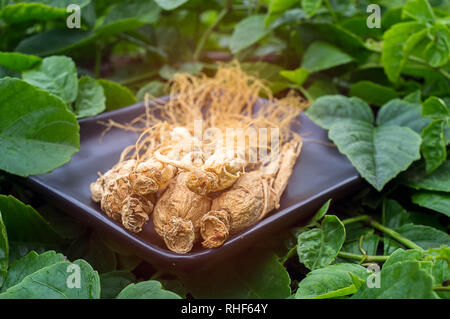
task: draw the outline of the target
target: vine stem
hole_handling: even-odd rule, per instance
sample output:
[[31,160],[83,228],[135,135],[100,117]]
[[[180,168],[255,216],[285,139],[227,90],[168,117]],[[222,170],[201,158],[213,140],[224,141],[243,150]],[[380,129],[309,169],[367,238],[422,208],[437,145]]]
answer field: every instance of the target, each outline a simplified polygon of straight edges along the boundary
[[340,251],[337,256],[348,259],[352,259],[357,260],[361,262],[385,262],[388,258],[390,256],[378,256],[368,255],[356,254]]
[[433,290],[436,291],[450,291],[450,286],[435,285],[434,287],[433,285]]
[[410,249],[414,249],[423,250],[422,248],[410,240],[404,237],[400,234],[393,230],[385,226],[374,220],[368,215],[362,215],[356,217],[350,218],[342,221],[344,225],[357,222],[363,222],[380,231],[388,235],[397,241],[401,243]]
[[206,42],[210,35],[229,11],[230,9],[228,3],[220,12],[216,20],[203,34],[197,46],[193,55],[193,60],[196,61],[198,60],[201,52]]
[[325,3],[332,16],[334,22],[337,23],[338,21],[335,11],[333,9],[329,0],[325,0]]

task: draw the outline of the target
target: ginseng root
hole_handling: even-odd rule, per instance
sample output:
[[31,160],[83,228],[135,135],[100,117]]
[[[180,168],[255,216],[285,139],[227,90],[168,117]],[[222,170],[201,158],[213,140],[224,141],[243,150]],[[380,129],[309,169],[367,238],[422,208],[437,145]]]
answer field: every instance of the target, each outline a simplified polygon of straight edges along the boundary
[[199,195],[189,190],[186,186],[186,178],[188,173],[181,172],[172,180],[167,188],[158,200],[153,211],[153,220],[156,232],[163,238],[168,248],[173,251],[179,253],[186,253],[191,250],[196,240],[199,238],[201,217],[211,209],[211,200],[207,197],[203,195]]
[[237,233],[254,224],[274,208],[278,208],[281,195],[286,187],[301,148],[301,141],[293,141],[284,145],[277,160],[270,163],[266,169],[258,170],[243,174],[231,188],[230,190],[224,192],[214,199],[211,207],[211,211],[203,216],[201,222],[201,235],[203,239],[202,245],[208,248],[219,247],[225,242],[230,234]]

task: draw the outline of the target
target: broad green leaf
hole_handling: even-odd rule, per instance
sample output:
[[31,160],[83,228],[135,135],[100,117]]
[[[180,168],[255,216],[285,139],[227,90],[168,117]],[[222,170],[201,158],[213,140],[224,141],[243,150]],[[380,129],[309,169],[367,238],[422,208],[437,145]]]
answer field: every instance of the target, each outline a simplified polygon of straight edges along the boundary
[[145,96],[148,92],[150,100],[153,97],[159,97],[163,95],[164,95],[166,86],[165,83],[160,81],[155,80],[150,82],[145,85],[137,92],[136,97],[137,101],[142,102],[145,100]]
[[420,146],[421,140],[419,135],[407,127],[389,126],[373,127],[370,123],[356,120],[353,121],[343,122],[334,124],[329,131],[329,137],[335,143],[342,154],[346,155],[361,175],[366,180],[379,191],[383,188],[385,184],[409,167],[412,162],[420,158]]
[[77,118],[81,118],[89,116],[97,115],[105,110],[106,106],[105,102],[106,100],[103,88],[96,80],[88,76],[84,76],[80,78],[78,86],[79,88],[74,110]]
[[46,56],[63,52],[89,43],[97,37],[90,31],[75,29],[66,29],[55,29],[33,35],[22,40],[16,48],[15,50],[27,54],[33,54],[39,56]]
[[308,17],[312,17],[317,11],[320,7],[322,3],[322,0],[301,0],[302,7],[306,13]]
[[402,99],[405,101],[414,104],[422,104],[421,96],[421,92],[420,89],[409,94]]
[[427,174],[425,170],[423,165],[417,165],[411,168],[401,176],[401,182],[405,185],[419,190],[422,189],[426,190],[435,191],[450,192],[450,160],[446,160],[445,162],[430,174]]
[[275,94],[289,87],[289,85],[285,80],[279,73],[284,69],[277,65],[265,62],[259,61],[254,63],[250,62],[245,62],[241,64],[242,70],[249,74],[256,76],[261,79],[265,81],[274,94]]
[[422,116],[434,119],[445,119],[446,117],[450,117],[450,111],[448,107],[446,105],[445,101],[437,97],[430,97],[423,103],[422,112]]
[[[436,259],[433,264],[432,269],[432,274],[435,281],[434,283],[437,285],[442,285],[444,286],[446,281],[450,278],[450,268],[449,261],[448,257],[447,259]],[[450,292],[448,291],[436,291],[437,294],[443,299],[449,299],[450,297]]]
[[410,0],[406,2],[403,8],[402,15],[403,17],[407,17],[412,18],[422,23],[432,23],[435,19],[434,15],[433,10],[428,1],[429,0]]
[[22,71],[27,70],[33,67],[42,60],[40,57],[13,52],[0,52],[0,65],[17,72],[21,72]]
[[64,239],[76,239],[80,237],[86,233],[87,227],[82,221],[78,220],[71,216],[66,212],[58,209],[51,205],[47,204],[45,205],[39,206],[39,212],[42,217],[49,222],[52,227],[59,236]]
[[302,68],[297,68],[299,69],[291,70],[284,70],[280,72],[280,75],[284,77],[290,81],[296,84],[301,86],[306,80],[308,77],[309,73],[306,69]]
[[328,43],[319,41],[311,44],[306,51],[303,57],[302,63],[302,67],[312,73],[349,63],[353,60],[352,57],[338,48]]
[[8,239],[5,226],[3,222],[1,211],[1,208],[0,211],[0,289],[4,283],[7,274],[9,262],[9,248]]
[[362,285],[360,289],[352,296],[352,299],[433,299],[438,297],[432,290],[433,284],[433,278],[423,269],[418,261],[409,260],[407,261],[399,262],[394,264],[389,267],[383,267],[379,275],[380,275],[381,284],[380,288],[370,288],[366,285]]
[[115,34],[136,29],[145,25],[154,23],[158,20],[160,12],[160,8],[154,1],[144,0],[126,0],[114,6],[108,13],[102,25],[95,29],[95,33],[102,36]]
[[450,236],[446,233],[429,226],[417,225],[411,224],[407,224],[395,229],[398,233],[412,241],[424,249],[434,248],[438,248],[442,245],[450,246]]
[[[8,289],[7,291],[0,294],[0,299],[98,299],[100,296],[100,282],[98,274],[89,264],[82,260],[78,260],[72,263],[67,261],[57,263],[39,270],[27,276],[18,284]],[[80,269],[80,288],[76,288],[77,281],[76,277],[77,269]]]
[[450,52],[450,31],[447,26],[442,25],[438,24],[431,28],[432,40],[425,49],[425,57],[428,62],[431,66],[435,68],[445,66],[449,60]]
[[269,9],[269,15],[273,15],[279,13],[285,12],[286,10],[299,3],[299,1],[297,0],[270,0]]
[[27,83],[18,79],[6,78],[0,80],[0,130],[0,169],[16,175],[27,176],[47,173],[69,161],[72,155],[79,150],[79,126],[74,115],[68,110],[66,105],[58,98],[46,92],[42,91]]
[[254,44],[260,40],[267,35],[271,30],[265,27],[265,19],[264,15],[254,15],[246,18],[242,20],[236,25],[233,33],[230,40],[229,46],[232,53],[236,53]]
[[361,81],[354,84],[351,88],[349,92],[351,96],[355,96],[360,98],[366,101],[367,103],[377,105],[379,106],[384,104],[393,99],[397,98],[398,96],[395,90],[378,84],[370,81]]
[[106,109],[107,111],[118,109],[127,106],[132,105],[136,103],[136,99],[132,92],[127,88],[115,82],[103,79],[99,79],[98,82],[103,88],[106,99]]
[[406,250],[399,248],[392,253],[387,260],[383,265],[383,269],[384,269],[397,263],[407,261],[418,261],[422,260],[424,256],[424,252],[417,249],[410,249]]
[[181,299],[181,297],[174,293],[163,289],[161,283],[154,280],[142,282],[135,284],[131,284],[125,287],[116,298],[120,299]]
[[300,299],[315,299],[332,298],[344,296],[352,294],[356,292],[357,288],[353,282],[350,273],[361,279],[365,280],[368,275],[367,269],[359,265],[347,263],[343,263],[339,264],[331,265],[311,271],[299,284],[298,290],[295,295],[295,298]]
[[400,205],[397,201],[389,199],[384,199],[383,204],[382,213],[383,225],[387,226],[388,228],[395,229],[403,225],[411,222],[409,213]]
[[412,202],[418,205],[441,213],[449,217],[450,217],[450,193],[432,192],[427,192],[423,191],[421,192],[417,192],[412,195]]
[[406,100],[395,99],[390,101],[381,107],[378,113],[376,121],[377,125],[382,126],[392,125],[401,126],[405,126],[410,128],[418,133],[422,131],[424,127],[430,123],[430,120],[425,118],[421,117],[422,106],[419,104],[407,102]]
[[335,95],[339,93],[335,86],[331,81],[321,80],[317,80],[312,83],[307,89],[307,91],[314,101],[320,97],[328,95]]
[[4,20],[9,24],[30,21],[46,21],[65,17],[67,14],[66,8],[71,4],[79,5],[82,8],[89,4],[90,0],[27,0],[23,1],[11,0],[3,9],[1,13]]
[[61,98],[65,103],[71,103],[75,101],[78,91],[78,85],[77,70],[75,64],[72,59],[64,56],[52,56],[42,60],[42,63],[33,69],[23,72],[22,76],[25,81],[37,87],[47,91]]
[[127,286],[133,283],[136,279],[134,275],[130,272],[126,271],[114,271],[106,273],[100,275],[101,291],[101,299],[112,299],[119,295],[120,292]]
[[57,253],[54,251],[46,251],[45,253],[39,254],[34,251],[31,251],[25,256],[11,264],[5,281],[3,286],[1,287],[0,292],[3,292],[19,283],[27,276],[34,273],[42,268],[50,266],[57,263],[65,261],[67,259],[61,254]]
[[187,0],[155,0],[155,1],[159,6],[165,10],[171,10],[175,9],[180,6],[189,1]]
[[324,217],[320,228],[315,228],[311,230],[301,233],[298,237],[297,253],[299,257],[299,261],[305,265],[309,269],[313,270],[325,267],[334,261],[342,246],[345,240],[345,228],[341,221],[334,215],[328,215]]
[[349,98],[339,95],[332,95],[328,96],[324,96],[317,99],[306,111],[307,116],[318,125],[325,129],[329,129],[333,124],[344,121],[357,120],[367,122],[370,126],[373,122],[373,113],[368,104],[362,100],[355,97]]
[[286,270],[275,255],[267,252],[267,250],[256,249],[246,252],[228,263],[213,267],[207,271],[192,274],[188,274],[182,277],[182,280],[189,292],[196,298],[214,298],[249,299],[286,298],[291,295],[290,282],[290,277]]
[[416,32],[421,31],[423,27],[419,22],[405,22],[403,23],[395,24],[394,26],[384,33],[384,42],[382,56],[382,63],[389,80],[396,83],[401,72],[406,59],[406,57],[403,51],[408,38]]
[[446,139],[444,133],[444,121],[439,120],[435,120],[422,130],[422,138],[421,151],[425,160],[426,164],[426,169],[427,173],[430,173],[440,166],[446,159],[447,155],[446,148]]
[[61,239],[48,222],[43,219],[41,215],[29,205],[26,205],[12,196],[0,195],[0,210],[2,213],[3,221],[8,231],[8,238],[10,242],[25,244],[25,243],[34,244],[56,244],[61,241]]

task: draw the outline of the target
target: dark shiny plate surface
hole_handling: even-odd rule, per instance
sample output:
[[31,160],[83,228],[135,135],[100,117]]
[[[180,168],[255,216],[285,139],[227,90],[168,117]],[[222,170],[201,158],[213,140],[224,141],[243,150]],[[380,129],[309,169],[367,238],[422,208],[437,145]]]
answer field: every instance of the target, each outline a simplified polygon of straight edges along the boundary
[[48,174],[28,178],[24,180],[27,185],[44,196],[65,211],[80,220],[111,234],[124,243],[129,245],[130,250],[149,261],[174,270],[188,271],[198,269],[228,257],[248,247],[257,241],[310,216],[329,198],[338,199],[361,188],[361,178],[346,157],[340,154],[336,147],[330,146],[326,131],[317,126],[302,113],[299,118],[300,126],[294,129],[302,135],[305,139],[301,153],[280,203],[280,208],[255,225],[243,232],[230,238],[222,247],[214,249],[205,249],[198,245],[190,253],[183,255],[176,254],[168,250],[159,236],[155,233],[151,219],[140,234],[135,234],[127,231],[104,214],[97,203],[91,200],[89,186],[97,177],[97,172],[103,173],[111,168],[117,161],[122,150],[127,146],[136,142],[138,134],[113,128],[100,142],[100,137],[105,127],[97,122],[112,119],[117,122],[127,122],[144,112],[144,104],[138,104],[129,107],[102,114],[98,116],[80,120],[81,150],[75,154],[70,162]]

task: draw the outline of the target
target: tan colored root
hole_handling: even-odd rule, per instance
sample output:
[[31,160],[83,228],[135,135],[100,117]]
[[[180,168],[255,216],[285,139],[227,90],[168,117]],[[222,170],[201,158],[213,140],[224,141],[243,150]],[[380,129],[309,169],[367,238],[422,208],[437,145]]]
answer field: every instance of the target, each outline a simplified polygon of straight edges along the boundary
[[[229,234],[237,233],[254,224],[262,218],[269,212],[278,207],[280,198],[286,187],[296,161],[300,153],[301,147],[301,140],[293,140],[282,147],[280,156],[273,161],[264,169],[258,170],[243,174],[231,188],[231,189],[224,192],[214,199],[210,211],[202,218],[201,233],[203,240],[202,245],[207,248],[220,247],[227,238]],[[231,221],[228,224],[218,217],[219,211],[221,216],[226,213]]]
[[141,231],[145,223],[149,220],[149,216],[153,210],[154,206],[153,201],[155,200],[149,198],[136,195],[128,196],[122,203],[121,220],[124,227],[129,230],[137,233]]
[[180,254],[184,254],[190,251],[193,247],[194,243],[196,239],[194,226],[191,220],[186,220],[178,217],[172,216],[164,226],[162,236],[166,245],[170,250]]
[[[186,187],[186,181],[187,173],[183,172],[178,174],[176,178],[171,181],[169,185],[156,203],[153,213],[153,220],[156,232],[167,242],[178,243],[177,238],[171,238],[178,232],[186,229],[185,224],[180,221],[192,222],[193,236],[195,242],[199,236],[200,228],[200,223],[202,216],[210,210],[211,206],[211,200],[206,196],[195,194]],[[171,244],[168,248],[174,251],[175,244]],[[181,253],[186,252],[184,251],[175,251]],[[189,246],[183,244],[183,248]],[[185,225],[183,227],[177,224]],[[165,226],[172,225],[168,228]]]
[[129,178],[131,186],[134,192],[140,195],[146,195],[150,194],[155,193],[166,188],[170,181],[176,174],[177,168],[171,165],[165,164],[153,158],[143,162],[139,163],[135,169],[129,174]]

